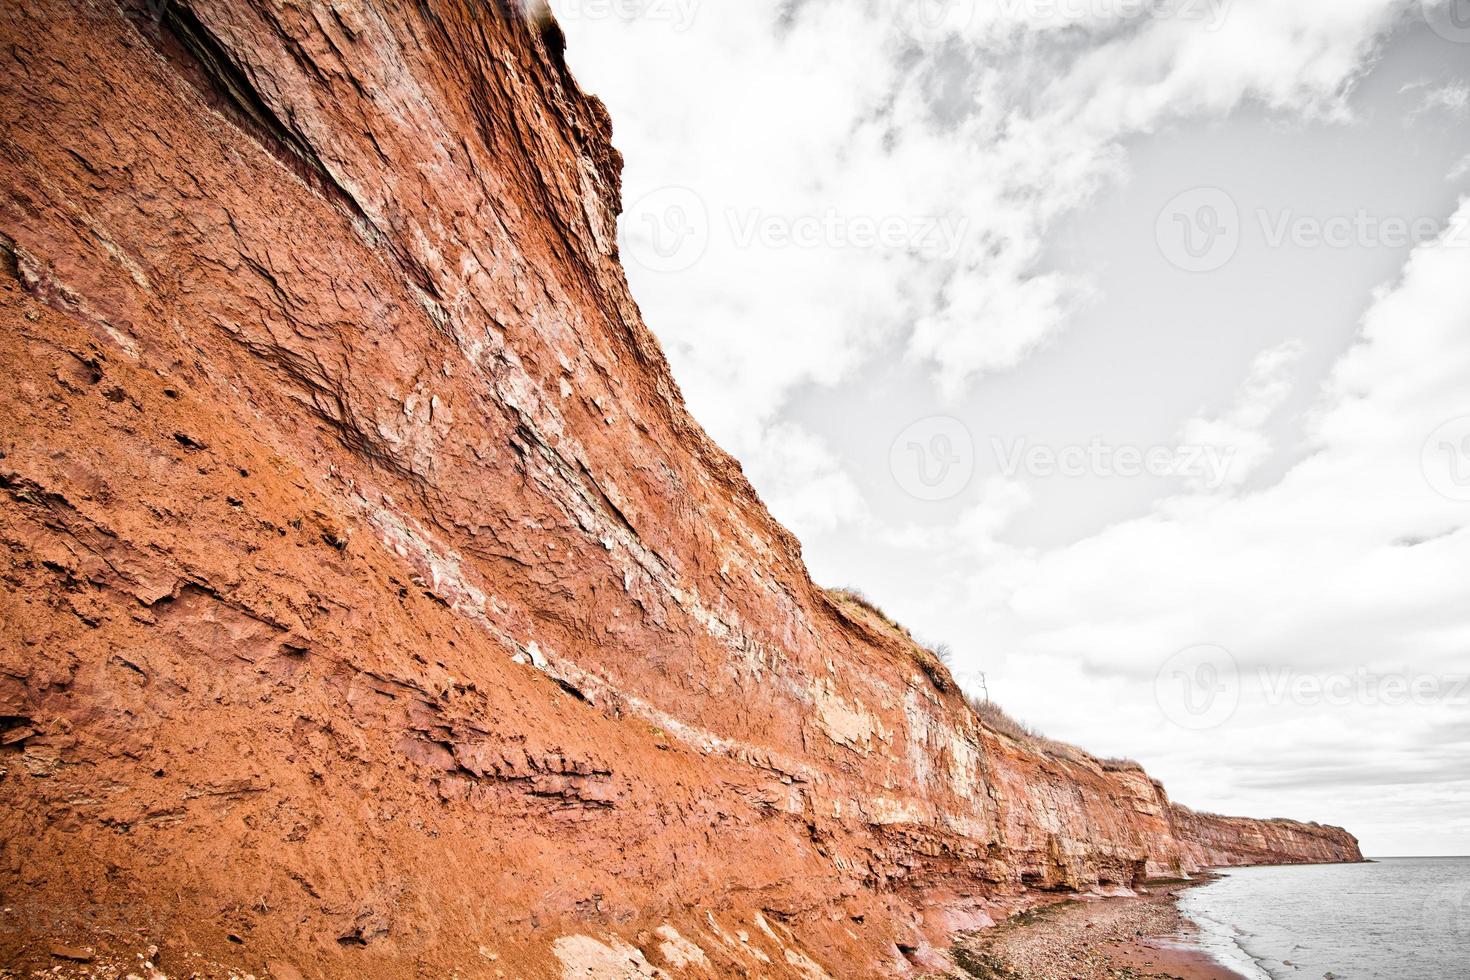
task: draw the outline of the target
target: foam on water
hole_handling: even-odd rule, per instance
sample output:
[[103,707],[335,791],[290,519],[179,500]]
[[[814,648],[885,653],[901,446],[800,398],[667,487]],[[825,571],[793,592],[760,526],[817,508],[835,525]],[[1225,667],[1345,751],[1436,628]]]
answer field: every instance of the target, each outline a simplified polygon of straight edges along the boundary
[[1232,869],[1219,881],[1181,893],[1180,908],[1199,928],[1199,944],[1220,963],[1253,980],[1336,977],[1340,980],[1441,980],[1470,977],[1470,858],[1406,858],[1356,865]]
[[1270,976],[1245,949],[1237,936],[1238,929],[1196,911],[1188,916],[1199,929],[1194,941],[1216,962],[1232,970],[1248,980],[1273,980]]

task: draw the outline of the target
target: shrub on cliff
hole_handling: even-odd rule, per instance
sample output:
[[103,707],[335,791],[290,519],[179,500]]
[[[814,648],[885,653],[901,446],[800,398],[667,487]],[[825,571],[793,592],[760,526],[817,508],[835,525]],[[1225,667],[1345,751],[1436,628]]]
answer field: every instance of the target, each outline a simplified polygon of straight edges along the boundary
[[889,616],[861,590],[851,587],[843,587],[824,590],[829,598],[840,605],[847,604],[855,605],[879,618],[882,622],[905,635],[909,635],[909,631]]
[[1041,737],[1038,732],[1013,717],[995,702],[971,694],[967,700],[981,723],[992,730],[1024,742]]
[[[1032,727],[1016,719],[1000,706],[991,700],[970,694],[966,700],[980,721],[986,728],[1009,737],[1038,752],[1075,761],[1083,761],[1091,758],[1085,752],[1073,745],[1047,737]],[[1128,760],[1111,760],[1121,764]]]
[[1097,760],[1100,766],[1106,771],[1112,772],[1138,770],[1144,770],[1142,764],[1135,760],[1128,758],[1103,758]]

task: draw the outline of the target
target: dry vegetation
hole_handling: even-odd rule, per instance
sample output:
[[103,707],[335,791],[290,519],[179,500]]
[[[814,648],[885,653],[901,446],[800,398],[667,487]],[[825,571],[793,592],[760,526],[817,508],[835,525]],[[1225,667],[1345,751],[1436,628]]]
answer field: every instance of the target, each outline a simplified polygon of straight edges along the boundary
[[1020,741],[1028,741],[1040,737],[1040,733],[1016,719],[995,702],[972,695],[966,698],[975,714],[986,727]]
[[845,587],[824,590],[829,598],[839,605],[851,605],[856,606],[877,617],[884,623],[906,636],[911,635],[907,629],[890,617],[875,603],[860,590],[852,587]]
[[1134,770],[1142,771],[1143,767],[1138,761],[1127,758],[1103,758],[1097,760],[1099,764],[1105,771],[1114,772]]
[[[966,698],[977,717],[986,728],[1012,738],[1037,751],[1050,755],[1075,761],[1083,761],[1091,757],[1076,746],[1047,737],[1032,727],[1016,719],[995,702],[971,695]],[[1112,760],[1121,763],[1127,760]]]
[[[859,610],[900,635],[908,641],[914,661],[939,690],[946,693],[959,689],[948,670],[953,654],[952,648],[945,642],[931,646],[919,642],[910,631],[891,617],[859,589],[844,587],[824,590],[829,599],[850,618],[865,618],[854,614]],[[1123,771],[1143,768],[1135,760],[1121,758],[1095,759],[1075,746],[1047,737],[1032,727],[1018,720],[993,701],[970,694],[965,699],[983,726],[990,730],[1015,740],[1038,752],[1078,762],[1092,760],[1106,771]]]
[[899,635],[906,642],[915,663],[942,694],[957,691],[958,687],[950,673],[948,666],[952,651],[947,645],[941,644],[932,648],[916,640],[909,630],[891,617],[861,591],[850,587],[824,590],[829,599],[851,619],[855,608],[865,612]]

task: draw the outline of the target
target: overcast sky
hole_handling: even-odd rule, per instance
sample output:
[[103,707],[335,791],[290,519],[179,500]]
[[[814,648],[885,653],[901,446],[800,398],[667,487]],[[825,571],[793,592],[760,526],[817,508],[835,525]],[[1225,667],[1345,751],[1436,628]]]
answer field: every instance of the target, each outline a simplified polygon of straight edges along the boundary
[[608,103],[626,162],[622,244],[632,288],[698,419],[740,459],[771,509],[798,534],[818,582],[859,587],[923,638],[955,648],[955,674],[1047,733],[1103,754],[1138,757],[1181,801],[1210,810],[1344,823],[1373,855],[1470,853],[1470,204],[1470,5],[1394,0],[553,0],[578,80]]

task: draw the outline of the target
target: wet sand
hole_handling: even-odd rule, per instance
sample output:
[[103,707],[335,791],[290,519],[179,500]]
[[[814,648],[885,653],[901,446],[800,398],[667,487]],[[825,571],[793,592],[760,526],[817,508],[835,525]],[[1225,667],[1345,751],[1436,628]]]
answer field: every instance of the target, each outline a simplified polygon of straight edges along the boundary
[[1023,914],[988,930],[963,937],[952,950],[957,964],[972,976],[986,980],[1136,980],[1163,978],[1182,980],[1242,980],[1241,975],[1214,962],[1208,955],[1190,945],[1194,927],[1177,909],[1175,893],[1197,882],[1157,886],[1136,897],[1069,901]]

